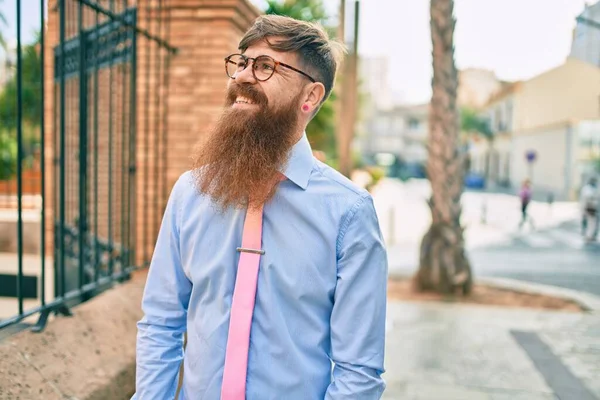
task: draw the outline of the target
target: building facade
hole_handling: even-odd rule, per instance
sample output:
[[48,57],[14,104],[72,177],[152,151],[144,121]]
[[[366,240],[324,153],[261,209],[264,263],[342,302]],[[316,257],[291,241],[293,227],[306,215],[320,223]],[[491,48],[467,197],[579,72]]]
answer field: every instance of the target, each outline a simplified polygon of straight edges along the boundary
[[592,5],[587,5],[584,10],[579,16],[577,20],[577,24],[573,32],[573,38],[570,57],[578,59],[600,67],[600,1]]
[[476,68],[469,68],[459,71],[458,77],[459,83],[457,91],[457,99],[459,106],[474,109],[481,109],[492,95],[500,91],[505,83],[499,80],[493,71]]
[[[513,84],[510,88],[492,97],[482,111],[482,116],[487,118],[494,133],[493,147],[484,141],[472,141],[470,151],[472,172],[487,173],[488,183],[509,185],[517,188],[524,179],[531,179],[538,196],[551,194],[558,199],[575,199],[582,184],[594,171],[595,160],[600,157],[600,116],[598,106],[598,97],[600,93],[600,68],[587,62],[569,57],[563,65],[545,72],[529,80]],[[534,154],[533,160],[527,158],[528,154]]]
[[365,124],[366,135],[359,138],[361,151],[367,163],[381,165],[389,168],[388,173],[393,176],[398,176],[405,174],[412,176],[422,176],[427,156],[426,146],[428,129],[428,103],[423,105],[397,106],[387,110],[376,110],[371,117]]
[[373,56],[371,57],[361,57],[359,64],[360,88],[361,92],[367,97],[366,101],[368,108],[377,109],[390,109],[392,106],[392,97],[389,78],[389,59],[385,56]]
[[493,95],[481,110],[480,116],[487,121],[493,137],[489,140],[475,134],[469,135],[470,147],[470,159],[471,171],[485,177],[490,184],[502,186],[510,186],[511,176],[511,159],[515,110],[515,96],[521,86],[520,82],[505,84],[501,90]]

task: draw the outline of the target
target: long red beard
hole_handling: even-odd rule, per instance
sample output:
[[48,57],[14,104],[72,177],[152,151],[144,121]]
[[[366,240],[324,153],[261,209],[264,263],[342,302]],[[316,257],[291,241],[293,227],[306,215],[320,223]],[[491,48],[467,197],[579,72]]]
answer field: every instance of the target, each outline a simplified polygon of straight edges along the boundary
[[[290,150],[296,139],[298,119],[299,96],[283,107],[279,107],[274,110],[269,106],[265,96],[252,86],[232,84],[229,89],[225,109],[207,138],[198,148],[194,156],[193,169],[197,188],[200,193],[210,196],[223,212],[230,207],[243,208],[251,204],[263,204],[269,200],[274,193],[273,183],[278,171],[284,167],[288,160]],[[235,109],[231,107],[238,95],[249,98],[258,106],[258,110]]]

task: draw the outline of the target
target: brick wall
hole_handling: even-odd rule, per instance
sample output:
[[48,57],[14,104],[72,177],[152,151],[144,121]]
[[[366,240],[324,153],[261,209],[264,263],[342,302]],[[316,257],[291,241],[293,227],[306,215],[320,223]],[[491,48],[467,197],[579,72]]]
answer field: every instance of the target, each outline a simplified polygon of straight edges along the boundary
[[[109,236],[118,243],[130,228],[137,246],[136,263],[140,263],[150,257],[168,194],[179,175],[190,167],[190,152],[194,145],[210,127],[219,113],[224,100],[226,79],[222,58],[237,49],[237,44],[243,33],[260,13],[246,0],[138,0],[138,26],[154,36],[164,38],[180,51],[169,57],[166,49],[141,35],[137,35],[136,118],[131,118],[129,95],[131,64],[122,64],[103,69],[88,78],[88,191],[88,222],[90,230],[105,238]],[[59,14],[56,5],[58,0],[49,0],[49,9],[45,51],[45,127],[47,178],[45,203],[46,212],[47,252],[53,251],[54,203],[60,185],[53,166],[56,161],[60,123],[58,105],[60,84],[54,82],[54,48],[59,42]],[[79,213],[79,80],[75,77],[66,83],[65,159],[66,165],[65,184],[67,188],[66,221],[72,225]],[[67,16],[66,38],[77,36],[78,3],[74,0],[65,0]],[[83,15],[84,27],[94,26],[97,15],[88,9]],[[135,143],[129,152],[129,123],[135,123]],[[128,3],[112,1],[116,13],[121,12]],[[128,173],[130,165],[135,165],[135,177],[130,179]],[[128,203],[128,187],[132,192],[132,203]],[[107,8],[111,3],[105,0],[98,3]],[[92,106],[97,101],[97,120]],[[129,160],[129,154],[135,154],[135,162]],[[98,20],[102,22],[107,18],[99,14]]]
[[[179,176],[190,167],[191,150],[197,142],[207,131],[218,115],[224,100],[227,78],[225,74],[223,58],[236,50],[240,37],[260,13],[246,0],[170,0],[162,11],[164,17],[170,15],[169,43],[178,49],[178,53],[170,58],[169,89],[164,104],[168,110],[167,120],[168,136],[165,147],[161,147],[159,153],[148,152],[143,140],[156,141],[157,129],[144,130],[144,126],[156,126],[155,120],[145,124],[144,115],[153,116],[157,109],[155,103],[140,101],[138,108],[138,194],[145,189],[147,196],[138,199],[138,229],[138,248],[142,254],[150,255],[169,192]],[[139,19],[142,25],[150,23],[153,33],[160,27],[155,18],[161,14],[156,8],[156,1],[151,1],[148,13],[148,0],[139,0]],[[144,89],[149,79],[149,87],[158,88],[158,93],[166,93],[165,83],[155,76],[147,76],[142,73],[138,77],[138,95],[140,99],[145,97]],[[143,71],[148,49],[147,44],[140,44],[138,56],[139,69]],[[166,171],[165,181],[159,185],[156,179],[156,165],[159,161],[159,170]],[[156,56],[156,46],[150,46],[151,60]],[[166,158],[165,162],[159,158],[164,154]],[[146,181],[151,183],[149,187],[144,187]],[[158,200],[158,208],[153,206]],[[150,107],[147,114],[145,107]]]

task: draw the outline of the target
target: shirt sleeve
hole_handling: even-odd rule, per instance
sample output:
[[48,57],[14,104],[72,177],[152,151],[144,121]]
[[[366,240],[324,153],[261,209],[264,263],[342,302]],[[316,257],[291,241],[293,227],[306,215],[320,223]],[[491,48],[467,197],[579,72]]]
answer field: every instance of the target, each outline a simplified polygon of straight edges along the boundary
[[138,330],[136,352],[136,392],[131,400],[174,399],[177,384],[179,368],[183,357],[183,334],[186,329],[186,317],[192,285],[184,273],[181,261],[179,241],[179,227],[180,213],[179,208],[182,177],[173,189],[166,208],[150,265],[142,301],[144,316],[137,324]]
[[341,227],[338,248],[337,282],[331,319],[331,355],[334,363],[333,381],[328,388],[325,400],[337,400],[354,398],[363,400],[380,399],[385,388],[385,384],[381,376],[384,370],[385,325],[387,294],[387,257],[375,210],[370,195],[366,194],[350,211],[345,223]]

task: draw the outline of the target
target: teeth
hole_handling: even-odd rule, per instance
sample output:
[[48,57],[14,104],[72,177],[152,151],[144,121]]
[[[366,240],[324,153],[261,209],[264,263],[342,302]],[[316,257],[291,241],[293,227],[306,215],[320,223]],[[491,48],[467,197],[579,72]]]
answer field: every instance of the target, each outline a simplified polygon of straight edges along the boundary
[[235,102],[238,103],[249,104],[253,104],[253,102],[249,99],[242,96],[238,96],[238,97]]

